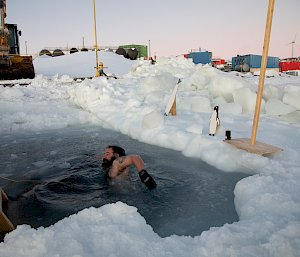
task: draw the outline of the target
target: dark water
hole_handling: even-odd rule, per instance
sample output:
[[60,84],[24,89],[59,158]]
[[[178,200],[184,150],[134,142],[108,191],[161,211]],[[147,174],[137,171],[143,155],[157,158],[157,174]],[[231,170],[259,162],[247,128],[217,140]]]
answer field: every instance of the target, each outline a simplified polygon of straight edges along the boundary
[[[37,133],[11,134],[1,135],[0,148],[0,176],[14,180],[19,182],[10,181],[0,178],[0,185],[5,191],[9,198],[8,216],[14,225],[23,224],[28,224],[35,228],[42,226],[46,227],[70,215],[90,206],[99,207],[109,203],[121,201],[129,205],[137,207],[139,212],[159,235],[163,237],[174,234],[195,236],[212,227],[234,222],[238,220],[234,205],[233,191],[236,183],[247,175],[240,173],[226,173],[218,170],[199,160],[185,157],[180,152],[141,143],[121,134],[98,127],[85,126],[83,127],[74,127]],[[150,191],[142,184],[133,167],[129,178],[111,181],[107,180],[95,155],[100,155],[107,144],[116,144],[124,147],[128,153],[140,154],[145,162],[146,169],[154,178],[158,185],[157,189]]]

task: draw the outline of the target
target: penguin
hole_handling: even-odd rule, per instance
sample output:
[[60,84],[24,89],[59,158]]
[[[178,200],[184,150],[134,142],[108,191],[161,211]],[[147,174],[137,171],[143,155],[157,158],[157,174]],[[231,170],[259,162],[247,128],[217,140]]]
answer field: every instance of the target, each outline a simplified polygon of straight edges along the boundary
[[210,119],[210,125],[209,134],[210,136],[214,136],[215,135],[217,130],[220,125],[219,115],[218,110],[219,110],[219,106],[215,106],[213,110],[213,112]]

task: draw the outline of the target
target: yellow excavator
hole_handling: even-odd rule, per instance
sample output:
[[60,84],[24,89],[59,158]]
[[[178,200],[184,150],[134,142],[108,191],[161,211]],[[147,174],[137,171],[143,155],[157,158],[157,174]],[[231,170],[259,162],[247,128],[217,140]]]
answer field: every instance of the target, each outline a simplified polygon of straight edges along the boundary
[[21,56],[20,53],[19,41],[19,37],[21,33],[17,28],[16,24],[5,24],[6,12],[6,0],[0,0],[0,80],[12,80],[26,78],[33,79],[35,76],[34,68],[32,60],[32,56]]

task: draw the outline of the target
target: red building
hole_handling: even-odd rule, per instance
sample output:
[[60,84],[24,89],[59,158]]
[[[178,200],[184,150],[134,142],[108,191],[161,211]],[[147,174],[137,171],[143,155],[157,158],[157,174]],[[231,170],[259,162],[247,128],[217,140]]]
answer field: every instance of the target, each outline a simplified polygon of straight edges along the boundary
[[212,66],[214,66],[214,67],[218,65],[224,65],[226,63],[224,59],[212,59],[211,64],[212,62]]
[[279,62],[280,73],[281,72],[292,71],[296,70],[300,70],[300,59],[294,58],[287,58],[289,59],[284,59]]

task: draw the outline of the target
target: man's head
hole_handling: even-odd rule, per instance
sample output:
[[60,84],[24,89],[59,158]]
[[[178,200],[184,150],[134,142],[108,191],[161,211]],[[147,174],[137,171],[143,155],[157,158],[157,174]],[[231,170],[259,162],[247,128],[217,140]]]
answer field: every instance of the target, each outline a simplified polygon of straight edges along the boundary
[[112,145],[108,145],[105,149],[104,151],[102,163],[102,167],[105,169],[109,169],[112,165],[114,160],[117,158],[121,156],[125,156],[125,150],[122,148],[118,146]]

